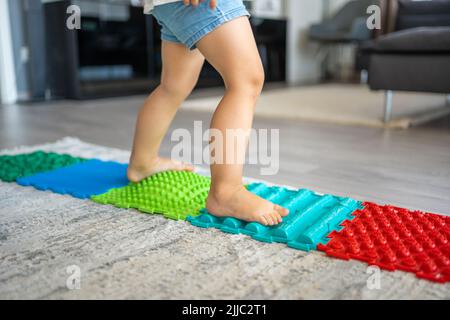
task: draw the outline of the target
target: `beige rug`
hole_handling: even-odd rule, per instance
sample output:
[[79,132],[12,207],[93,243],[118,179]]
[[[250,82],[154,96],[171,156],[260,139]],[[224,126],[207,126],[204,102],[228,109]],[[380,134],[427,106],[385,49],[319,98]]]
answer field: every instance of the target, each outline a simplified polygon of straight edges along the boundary
[[[256,112],[258,116],[293,119],[350,125],[359,125],[375,127],[406,128],[450,113],[450,107],[445,105],[445,95],[433,94],[397,92],[394,94],[392,120],[388,124],[384,124],[382,120],[384,107],[384,93],[372,91],[365,85],[351,85],[328,84],[321,85],[276,89],[264,92],[259,100]],[[212,111],[220,101],[220,97],[187,100],[184,105],[186,109],[202,111]]]

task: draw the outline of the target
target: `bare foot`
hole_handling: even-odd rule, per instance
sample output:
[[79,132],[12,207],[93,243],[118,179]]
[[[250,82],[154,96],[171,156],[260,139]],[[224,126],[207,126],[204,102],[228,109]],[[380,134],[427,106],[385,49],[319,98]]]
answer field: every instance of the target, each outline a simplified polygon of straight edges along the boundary
[[222,188],[220,191],[214,191],[211,189],[207,199],[206,208],[208,212],[215,216],[222,217],[232,217],[249,222],[257,222],[267,226],[272,226],[281,223],[283,217],[288,215],[288,210],[278,205],[272,203],[250,192],[242,186],[237,187]]
[[130,165],[129,165],[127,174],[129,181],[137,183],[148,177],[161,172],[170,171],[193,171],[194,167],[191,165],[165,158],[160,158],[158,157],[148,163],[144,165],[139,165],[131,161]]

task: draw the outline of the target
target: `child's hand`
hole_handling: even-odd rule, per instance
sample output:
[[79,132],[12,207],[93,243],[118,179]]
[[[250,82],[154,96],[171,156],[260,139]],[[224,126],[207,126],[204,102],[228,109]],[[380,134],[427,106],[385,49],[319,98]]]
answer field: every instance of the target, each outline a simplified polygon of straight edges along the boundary
[[[195,7],[196,7],[202,2],[206,0],[183,0],[183,2],[186,6],[191,5]],[[215,9],[217,5],[217,1],[219,0],[210,0],[210,2],[209,4],[211,9]]]

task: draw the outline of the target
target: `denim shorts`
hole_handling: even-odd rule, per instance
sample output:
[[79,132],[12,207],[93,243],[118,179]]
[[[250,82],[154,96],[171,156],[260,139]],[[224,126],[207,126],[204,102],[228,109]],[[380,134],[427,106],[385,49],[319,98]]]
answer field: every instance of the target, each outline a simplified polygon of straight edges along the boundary
[[250,16],[244,5],[242,0],[219,0],[215,10],[209,7],[209,0],[201,2],[196,8],[191,5],[186,6],[180,1],[157,6],[156,5],[152,13],[161,26],[161,39],[167,41],[183,44],[191,50],[196,48],[196,43],[203,37],[218,27],[227,22],[242,16]]

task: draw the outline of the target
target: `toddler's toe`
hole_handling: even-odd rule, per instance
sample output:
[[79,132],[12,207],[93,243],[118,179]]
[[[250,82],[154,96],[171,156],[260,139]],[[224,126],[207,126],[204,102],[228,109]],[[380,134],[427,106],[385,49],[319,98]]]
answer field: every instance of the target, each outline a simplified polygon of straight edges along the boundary
[[269,226],[269,221],[265,215],[260,215],[262,216],[259,216],[258,222],[263,225],[265,226]]
[[280,216],[283,217],[287,216],[289,214],[289,210],[285,208],[278,205],[275,205],[275,209]]
[[276,217],[271,213],[270,213],[266,215],[266,219],[268,220],[270,226],[272,226],[276,224],[277,223],[276,221]]

